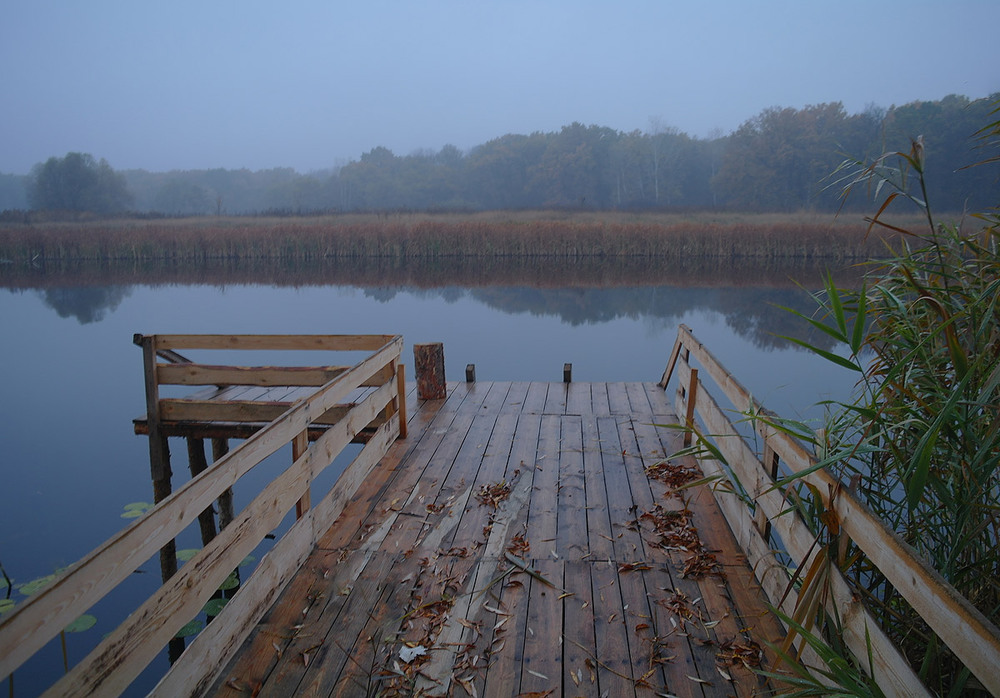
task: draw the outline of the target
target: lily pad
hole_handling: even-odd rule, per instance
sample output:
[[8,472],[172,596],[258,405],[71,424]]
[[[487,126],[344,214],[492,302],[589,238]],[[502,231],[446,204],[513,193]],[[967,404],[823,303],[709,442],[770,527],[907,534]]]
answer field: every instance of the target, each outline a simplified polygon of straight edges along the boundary
[[16,606],[16,602],[11,599],[0,599],[0,614],[2,614],[12,610]]
[[93,615],[87,614],[83,614],[67,626],[63,631],[70,633],[81,632],[90,629],[96,624],[97,620]]
[[56,579],[56,574],[50,574],[30,581],[16,587],[19,592],[23,595],[30,596],[39,591]]
[[182,549],[177,551],[176,556],[177,560],[186,562],[192,559],[196,555],[200,552],[200,549]]
[[219,590],[226,591],[240,587],[241,581],[237,573],[234,570],[219,587]]
[[252,555],[248,555],[240,562],[239,567],[242,567],[250,565],[256,562],[256,558]]
[[153,505],[147,502],[134,502],[125,505],[121,518],[127,519],[138,518],[147,512]]
[[221,598],[213,598],[206,603],[202,610],[209,616],[213,617],[218,615],[230,600]]
[[177,638],[184,638],[196,635],[201,631],[205,624],[200,620],[196,619],[191,621],[178,630],[175,636]]

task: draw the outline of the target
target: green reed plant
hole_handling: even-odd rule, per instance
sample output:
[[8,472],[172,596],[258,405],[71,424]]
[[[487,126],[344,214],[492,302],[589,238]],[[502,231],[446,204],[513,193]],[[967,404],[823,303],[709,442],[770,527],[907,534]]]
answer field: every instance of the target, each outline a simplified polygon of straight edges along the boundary
[[[831,283],[816,297],[820,312],[806,321],[838,342],[842,351],[825,351],[792,339],[859,376],[853,400],[839,405],[823,434],[819,450],[829,455],[820,462],[844,480],[856,483],[859,497],[989,619],[1000,615],[1000,301],[1000,218],[995,211],[948,225],[938,224],[926,199],[924,143],[917,138],[908,153],[888,153],[870,164],[843,171],[847,193],[864,186],[885,199],[869,223],[872,228],[888,227],[904,236],[888,258],[877,265],[860,291],[840,290]],[[865,556],[852,546],[844,572],[890,636],[897,641],[927,686],[942,695],[975,693],[975,682]],[[919,209],[925,223],[919,228],[901,228],[884,221],[884,212],[896,200],[907,200]],[[995,144],[1000,121],[984,128],[983,137]],[[830,531],[817,531],[819,536],[834,539]]]

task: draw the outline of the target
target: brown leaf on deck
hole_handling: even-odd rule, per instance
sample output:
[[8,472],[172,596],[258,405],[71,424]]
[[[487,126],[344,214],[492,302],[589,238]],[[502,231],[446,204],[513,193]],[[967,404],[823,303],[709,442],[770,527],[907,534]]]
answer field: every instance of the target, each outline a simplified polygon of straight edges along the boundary
[[742,666],[748,669],[752,669],[761,666],[763,653],[761,648],[754,640],[746,641],[733,638],[733,639],[720,643],[716,659],[725,665],[734,666]]
[[510,484],[505,480],[487,485],[482,485],[476,495],[476,499],[483,505],[487,505],[496,510],[500,503],[508,498],[511,492]]
[[649,466],[646,471],[648,477],[658,480],[675,489],[701,478],[703,476],[698,466],[678,464],[664,460]]

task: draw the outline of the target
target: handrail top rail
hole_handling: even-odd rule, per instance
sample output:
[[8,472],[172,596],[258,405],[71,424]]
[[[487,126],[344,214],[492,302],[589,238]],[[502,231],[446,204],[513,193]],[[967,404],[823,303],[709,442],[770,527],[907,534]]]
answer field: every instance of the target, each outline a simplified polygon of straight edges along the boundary
[[133,337],[133,342],[140,346],[144,338],[152,337],[158,350],[193,349],[288,350],[359,351],[374,351],[398,338],[402,335],[384,334],[372,334],[368,335],[354,334],[161,334],[145,335],[137,332]]

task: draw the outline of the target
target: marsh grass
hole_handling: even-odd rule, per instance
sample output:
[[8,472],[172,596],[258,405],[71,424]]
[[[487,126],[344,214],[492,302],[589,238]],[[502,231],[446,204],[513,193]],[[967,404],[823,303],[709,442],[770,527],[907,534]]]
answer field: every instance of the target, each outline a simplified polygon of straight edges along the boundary
[[571,259],[594,257],[642,257],[675,260],[695,258],[755,259],[793,258],[804,259],[854,260],[883,256],[886,240],[897,236],[895,232],[866,237],[864,227],[813,214],[698,214],[694,215],[523,211],[458,214],[401,213],[397,214],[350,214],[309,218],[213,218],[20,223],[0,225],[0,259],[16,264],[36,262],[165,260],[200,263],[220,259],[306,261],[368,257],[438,259],[458,256],[479,258],[543,256]]
[[[824,292],[816,295],[819,313],[804,320],[836,341],[843,351],[827,351],[799,342],[859,377],[852,401],[840,404],[821,434],[798,434],[814,443],[822,464],[856,487],[857,495],[988,619],[1000,616],[1000,338],[1000,217],[995,212],[971,218],[960,225],[938,225],[924,196],[924,144],[917,139],[909,153],[892,153],[849,171],[844,180],[848,190],[864,187],[888,194],[869,226],[888,228],[903,235],[889,258],[873,266],[866,283],[858,290],[837,289],[831,281]],[[837,551],[846,575],[886,632],[898,643],[926,686],[939,695],[986,695],[984,690],[855,544],[839,539],[835,520],[815,514],[809,521],[821,543]],[[919,211],[924,225],[910,230],[886,221],[882,215],[894,200],[909,200]],[[839,647],[837,618],[820,619],[828,647]],[[861,669],[866,660],[836,652],[839,669],[846,661]],[[995,138],[1000,132],[999,121],[986,130]],[[803,689],[801,667],[795,667],[795,676]],[[801,481],[786,484],[802,493]],[[911,193],[909,179],[920,193]]]

